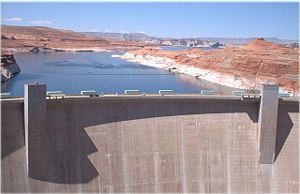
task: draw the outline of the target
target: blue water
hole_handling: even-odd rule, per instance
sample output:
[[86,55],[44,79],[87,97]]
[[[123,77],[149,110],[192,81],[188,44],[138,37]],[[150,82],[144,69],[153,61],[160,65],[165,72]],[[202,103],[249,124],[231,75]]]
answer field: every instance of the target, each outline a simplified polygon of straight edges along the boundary
[[127,89],[136,89],[146,93],[156,93],[161,89],[171,89],[178,93],[199,93],[201,89],[207,89],[207,86],[202,83],[198,80],[191,76],[175,74],[163,70],[129,62],[116,58],[110,56],[117,53],[97,52],[60,52],[58,53],[41,53],[37,54],[29,53],[15,53],[16,60],[22,71],[9,81],[2,84],[2,92],[9,92],[15,96],[23,96],[24,92],[24,84],[37,82],[47,84],[47,91],[60,90],[67,94],[79,94],[81,90],[95,90],[100,93],[122,93]]

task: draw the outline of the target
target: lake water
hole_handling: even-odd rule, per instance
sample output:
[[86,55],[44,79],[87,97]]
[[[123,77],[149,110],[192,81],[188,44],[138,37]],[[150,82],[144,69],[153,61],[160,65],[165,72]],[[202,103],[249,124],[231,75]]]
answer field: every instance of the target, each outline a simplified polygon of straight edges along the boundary
[[47,84],[47,91],[62,91],[66,94],[80,94],[80,90],[95,90],[100,93],[122,93],[128,89],[137,89],[145,93],[156,93],[161,89],[170,89],[177,93],[199,93],[201,89],[213,89],[222,94],[231,93],[232,88],[225,87],[220,85],[198,80],[191,76],[180,74],[175,74],[159,69],[125,61],[121,59],[111,57],[112,54],[121,54],[119,53],[97,52],[60,52],[56,53],[41,53],[37,54],[31,53],[15,53],[15,58],[22,71],[12,79],[2,84],[2,92],[8,92],[15,96],[24,96],[24,84],[37,82]]

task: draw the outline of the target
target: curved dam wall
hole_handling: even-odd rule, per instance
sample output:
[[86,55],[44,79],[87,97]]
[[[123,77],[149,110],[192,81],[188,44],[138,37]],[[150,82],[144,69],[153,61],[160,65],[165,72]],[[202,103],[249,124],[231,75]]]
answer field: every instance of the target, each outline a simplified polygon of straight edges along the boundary
[[[279,100],[274,162],[270,164],[260,164],[260,143],[262,135],[259,125],[260,103],[259,99],[242,100],[238,97],[212,97],[186,96],[131,96],[87,98],[77,97],[72,97],[61,99],[49,99],[45,101],[46,110],[39,109],[33,118],[24,111],[24,99],[2,100],[2,179],[1,184],[3,192],[206,192],[232,192],[236,193],[245,192],[298,192],[299,182],[299,101]],[[27,133],[24,126],[29,126]]]

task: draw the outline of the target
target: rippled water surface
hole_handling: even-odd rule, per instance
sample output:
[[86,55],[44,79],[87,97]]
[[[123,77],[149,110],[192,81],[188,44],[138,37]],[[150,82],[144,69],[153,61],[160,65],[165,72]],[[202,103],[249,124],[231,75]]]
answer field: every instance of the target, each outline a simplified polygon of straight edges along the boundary
[[47,84],[47,91],[60,90],[67,94],[79,94],[81,90],[95,90],[100,93],[121,93],[128,89],[138,89],[142,92],[147,93],[156,93],[161,89],[170,89],[178,93],[199,93],[201,89],[213,89],[220,93],[224,94],[229,92],[229,88],[203,81],[198,80],[191,76],[180,74],[174,74],[170,72],[130,62],[116,58],[110,56],[117,53],[97,52],[62,52],[60,53],[41,53],[37,54],[29,53],[16,53],[15,57],[22,71],[11,80],[2,84],[2,92],[9,92],[15,96],[23,96],[24,92],[24,84],[38,82]]

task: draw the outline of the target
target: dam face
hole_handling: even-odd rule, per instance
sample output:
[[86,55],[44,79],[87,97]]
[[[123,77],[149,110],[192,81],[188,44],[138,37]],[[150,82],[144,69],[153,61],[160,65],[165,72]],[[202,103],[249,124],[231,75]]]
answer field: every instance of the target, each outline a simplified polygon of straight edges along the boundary
[[[264,134],[264,125],[260,120],[262,106],[259,99],[242,100],[238,97],[188,96],[184,95],[174,96],[149,96],[73,97],[61,99],[45,99],[45,112],[40,102],[38,107],[29,100],[17,99],[2,100],[2,192],[206,192],[232,192],[236,193],[245,192],[299,192],[299,119],[299,101],[279,99],[274,139],[269,135]],[[263,156],[265,162],[260,162]]]

